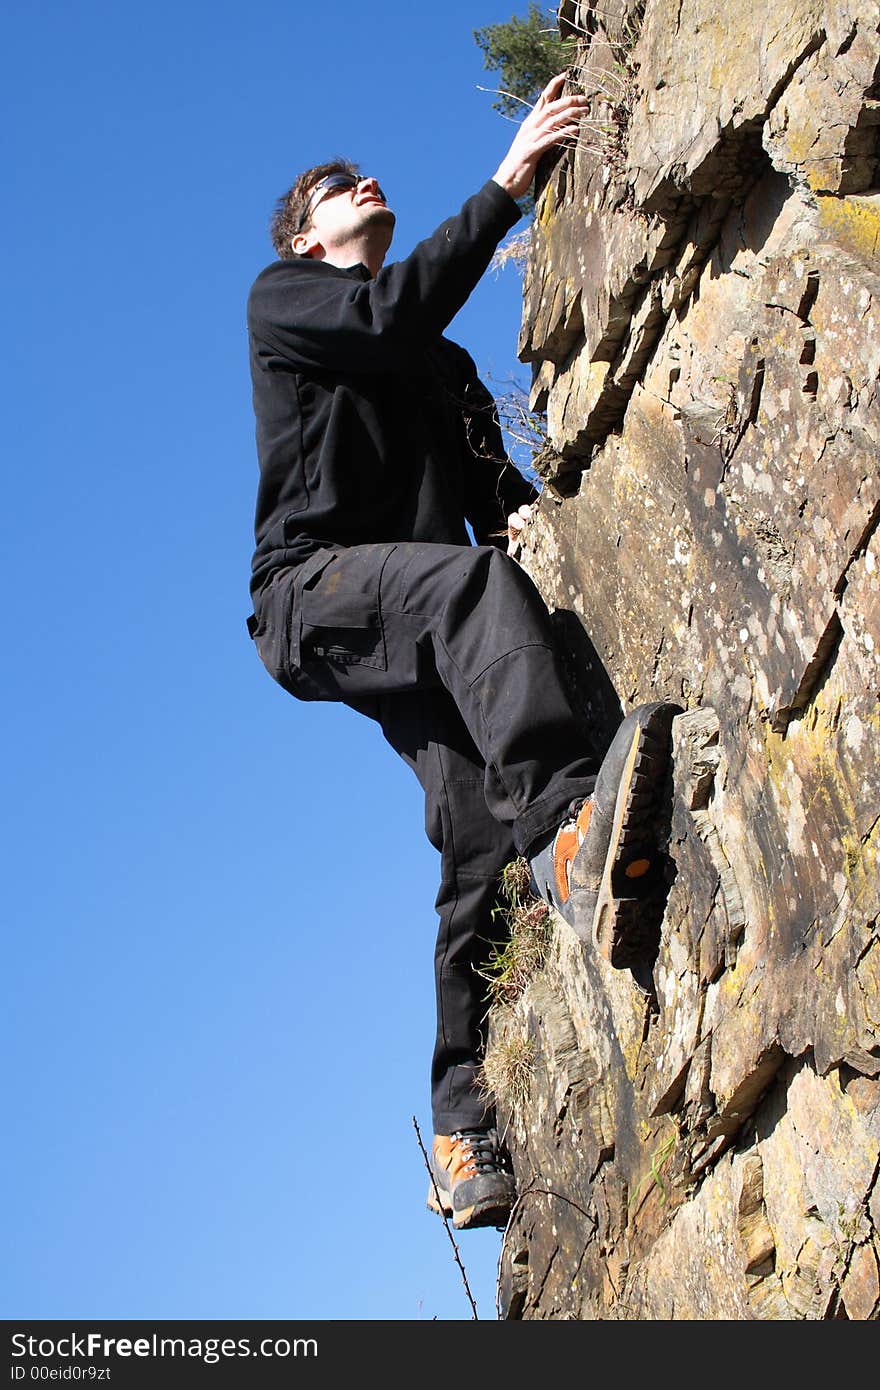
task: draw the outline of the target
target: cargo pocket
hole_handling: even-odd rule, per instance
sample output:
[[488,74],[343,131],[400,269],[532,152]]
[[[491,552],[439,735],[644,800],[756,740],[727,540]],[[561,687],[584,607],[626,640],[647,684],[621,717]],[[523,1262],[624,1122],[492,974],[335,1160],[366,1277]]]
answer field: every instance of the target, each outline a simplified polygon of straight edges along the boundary
[[382,571],[389,555],[397,547],[390,545],[362,546],[339,553],[304,581],[300,595],[301,622],[299,636],[301,662],[327,661],[343,665],[357,664],[381,670],[387,669],[386,647],[381,615],[380,586]]

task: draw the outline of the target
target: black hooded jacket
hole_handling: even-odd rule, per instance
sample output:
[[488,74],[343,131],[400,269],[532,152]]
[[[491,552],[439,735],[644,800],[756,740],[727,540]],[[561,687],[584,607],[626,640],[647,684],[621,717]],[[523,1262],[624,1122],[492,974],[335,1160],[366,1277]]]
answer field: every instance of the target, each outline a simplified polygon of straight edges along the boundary
[[298,564],[317,549],[398,540],[469,544],[465,518],[480,545],[506,533],[506,515],[537,495],[506,457],[493,399],[479,379],[470,355],[441,335],[483,274],[499,241],[520,215],[516,202],[491,180],[403,261],[387,265],[373,278],[363,265],[344,269],[306,258],[275,261],[260,274],[249,293],[248,323],[260,469],[251,588],[255,600],[275,570]]

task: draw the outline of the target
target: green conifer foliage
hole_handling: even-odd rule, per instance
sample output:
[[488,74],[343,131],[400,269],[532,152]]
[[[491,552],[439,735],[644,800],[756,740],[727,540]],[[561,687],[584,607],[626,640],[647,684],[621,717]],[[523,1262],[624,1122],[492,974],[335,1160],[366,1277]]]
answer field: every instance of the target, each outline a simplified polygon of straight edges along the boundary
[[527,111],[523,103],[533,104],[543,88],[554,75],[564,70],[573,60],[576,45],[574,39],[561,37],[556,26],[555,11],[543,9],[535,0],[530,0],[526,17],[512,16],[508,23],[489,25],[474,31],[474,37],[484,56],[484,67],[499,72],[499,86],[503,90],[492,105],[503,114],[520,120]]

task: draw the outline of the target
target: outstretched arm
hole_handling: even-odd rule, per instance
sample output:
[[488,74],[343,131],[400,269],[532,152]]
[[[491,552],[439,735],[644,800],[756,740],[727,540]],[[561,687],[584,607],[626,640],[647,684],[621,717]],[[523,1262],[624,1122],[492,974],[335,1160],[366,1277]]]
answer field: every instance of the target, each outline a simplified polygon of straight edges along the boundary
[[514,201],[529,188],[540,156],[555,144],[576,137],[587,99],[581,96],[559,97],[566,77],[562,73],[548,84],[532,111],[526,116],[493,179],[403,260],[383,268],[374,278],[358,283],[342,272],[337,276],[315,275],[311,261],[278,261],[260,275],[251,292],[248,317],[261,338],[286,359],[311,366],[373,371],[396,370],[410,359],[413,347],[427,336],[439,335],[464,303],[488,266],[497,244],[520,216]]

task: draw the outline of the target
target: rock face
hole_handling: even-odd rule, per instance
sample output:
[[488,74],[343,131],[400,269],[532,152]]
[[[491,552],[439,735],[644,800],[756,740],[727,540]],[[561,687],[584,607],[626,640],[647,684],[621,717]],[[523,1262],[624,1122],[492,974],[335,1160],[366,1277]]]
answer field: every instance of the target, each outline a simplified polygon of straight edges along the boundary
[[530,1091],[506,1116],[521,1195],[501,1256],[500,1313],[509,1318],[877,1318],[880,1305],[880,388],[880,8],[869,0],[803,0],[719,8],[715,0],[603,0],[601,11],[566,0],[559,22],[581,39],[580,84],[595,100],[579,146],[551,169],[539,199],[526,285],[521,357],[534,365],[533,404],[546,412],[553,465],[523,559],[555,613],[579,702],[600,750],[625,708],[649,699],[674,698],[688,711],[677,720],[669,899],[657,959],[642,971],[614,971],[558,923],[546,963],[502,1020],[531,1040]]

